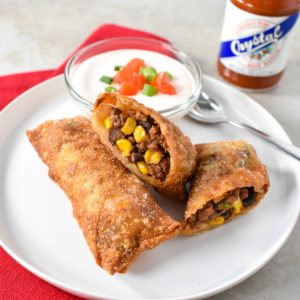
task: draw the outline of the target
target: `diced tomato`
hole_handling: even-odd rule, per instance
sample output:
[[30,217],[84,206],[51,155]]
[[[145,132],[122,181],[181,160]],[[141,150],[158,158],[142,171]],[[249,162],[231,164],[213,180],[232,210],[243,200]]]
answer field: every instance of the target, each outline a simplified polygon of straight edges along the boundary
[[147,82],[143,74],[136,73],[135,76],[135,83],[139,88],[140,90],[143,89],[145,83]]
[[135,79],[135,75],[134,71],[126,67],[125,66],[122,70],[121,69],[117,75],[117,80],[121,81],[118,83],[134,83]]
[[[121,69],[116,75],[113,80],[113,83],[120,84],[119,93],[122,95],[131,96],[136,95],[139,91],[143,89],[145,84],[150,82],[148,82],[143,74],[139,72],[141,68],[145,67],[145,64],[143,60],[138,58],[134,58],[126,64],[126,66]],[[172,95],[177,94],[176,89],[171,83],[172,80],[169,75],[165,72],[160,72],[153,81],[152,79],[151,85],[155,87],[158,91],[165,94]]]
[[117,84],[121,84],[121,81],[122,83],[119,73],[120,75],[119,71],[114,77],[113,79],[113,83]]
[[146,66],[145,65],[144,60],[138,58],[134,58],[128,62],[125,67],[126,68],[128,68],[132,70],[137,73],[141,70],[139,69]]
[[135,84],[133,83],[129,83],[125,82],[121,84],[121,88],[120,86],[119,92],[121,95],[130,96],[136,95],[139,91],[139,87]]
[[175,88],[172,84],[168,83],[164,83],[166,84],[163,84],[159,86],[158,87],[158,91],[165,94],[172,95],[177,94],[177,92]]
[[171,79],[168,74],[167,74],[164,72],[160,72],[156,78],[153,83],[153,85],[157,87],[157,88],[162,85],[170,83]]

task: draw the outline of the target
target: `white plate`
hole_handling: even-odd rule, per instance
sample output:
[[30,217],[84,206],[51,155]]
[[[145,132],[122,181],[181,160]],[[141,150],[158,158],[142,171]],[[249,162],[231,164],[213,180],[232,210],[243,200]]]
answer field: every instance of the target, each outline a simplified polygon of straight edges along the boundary
[[[179,237],[141,255],[127,274],[110,276],[95,264],[76,221],[72,216],[71,204],[62,191],[48,178],[47,168],[40,160],[25,136],[25,130],[33,127],[46,120],[71,116],[81,113],[68,98],[62,75],[58,76],[35,87],[24,94],[6,108],[0,115],[0,233],[1,243],[5,250],[23,266],[45,280],[69,292],[86,297],[113,299],[136,299],[140,298],[183,299],[206,297],[226,289],[240,282],[258,270],[276,253],[286,240],[295,224],[299,213],[299,167],[293,160],[271,148],[263,142],[243,131],[226,125],[210,126],[200,125],[186,117],[177,121],[177,125],[196,142],[205,142],[229,139],[246,139],[254,145],[260,158],[268,167],[271,183],[271,189],[258,208],[237,220],[213,231],[194,237]],[[240,112],[240,117],[258,127],[288,142],[288,137],[273,117],[260,106],[244,94],[214,79],[205,77],[205,88],[208,93],[224,101],[224,105],[233,107]],[[172,214],[172,203],[164,203],[164,207]]]

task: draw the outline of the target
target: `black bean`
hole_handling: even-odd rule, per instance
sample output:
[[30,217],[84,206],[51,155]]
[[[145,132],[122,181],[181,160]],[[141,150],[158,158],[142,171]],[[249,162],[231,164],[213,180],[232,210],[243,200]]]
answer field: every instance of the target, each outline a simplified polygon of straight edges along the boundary
[[119,128],[112,128],[111,130],[110,128],[109,135],[109,140],[113,146],[114,144],[115,146],[116,141],[124,137],[124,135],[120,130]]
[[112,107],[110,112],[110,116],[117,115],[121,114],[123,112],[119,109],[114,107]]
[[253,187],[249,187],[251,188],[248,188],[248,197],[242,200],[243,205],[247,207],[248,206],[250,206],[254,204],[256,200],[256,195],[257,193],[255,192]]
[[143,161],[144,157],[143,159],[143,155],[137,152],[132,152],[130,158],[131,162],[135,163],[139,161]]
[[149,131],[152,126],[153,122],[149,117],[148,117],[146,121],[139,121],[139,124],[145,129]]
[[226,221],[232,214],[231,209],[229,209],[227,210],[223,213],[222,214],[222,215]]

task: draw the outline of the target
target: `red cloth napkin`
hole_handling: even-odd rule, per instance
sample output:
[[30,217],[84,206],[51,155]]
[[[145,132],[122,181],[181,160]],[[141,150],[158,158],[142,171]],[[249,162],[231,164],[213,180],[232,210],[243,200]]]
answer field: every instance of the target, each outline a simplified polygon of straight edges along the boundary
[[[62,299],[83,299],[67,293],[51,285],[40,279],[22,267],[15,261],[0,247],[0,299],[44,299],[53,299],[57,300]],[[33,86],[45,80],[64,72],[66,61],[56,69],[30,72],[3,76],[0,76],[0,111],[16,97]],[[77,50],[92,43],[108,38],[129,36],[134,37],[143,37],[154,38],[159,40],[166,41],[162,38],[152,34],[141,31],[115,25],[108,24],[99,27],[81,44]]]

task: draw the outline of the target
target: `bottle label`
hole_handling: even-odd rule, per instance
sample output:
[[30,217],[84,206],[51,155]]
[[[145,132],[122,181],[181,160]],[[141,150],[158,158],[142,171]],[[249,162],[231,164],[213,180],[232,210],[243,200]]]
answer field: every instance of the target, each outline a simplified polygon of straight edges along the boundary
[[225,15],[221,39],[220,59],[223,65],[234,72],[245,75],[262,77],[269,76],[279,73],[285,68],[292,40],[292,36],[299,12],[289,16],[279,17],[275,17],[263,16],[249,13],[237,7],[229,0],[228,0]]

